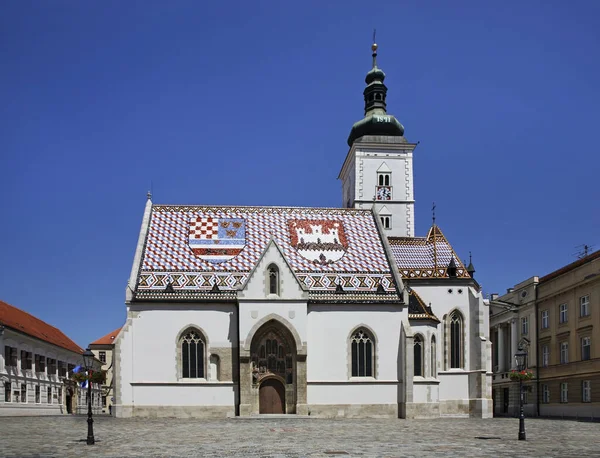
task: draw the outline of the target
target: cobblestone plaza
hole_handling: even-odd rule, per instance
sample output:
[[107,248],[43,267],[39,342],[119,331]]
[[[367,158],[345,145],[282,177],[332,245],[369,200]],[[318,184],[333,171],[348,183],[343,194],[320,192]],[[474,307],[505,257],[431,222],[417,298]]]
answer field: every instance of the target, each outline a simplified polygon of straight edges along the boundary
[[0,457],[57,457],[84,456],[115,457],[184,457],[199,456],[222,457],[325,457],[337,456],[358,457],[484,456],[567,457],[600,456],[600,424],[570,421],[526,419],[527,441],[517,441],[518,420],[503,418],[481,420],[448,418],[431,420],[350,419],[336,420],[309,418],[287,418],[263,417],[254,419],[192,420],[172,419],[118,419],[106,416],[95,417],[94,428],[96,445],[86,446],[87,425],[85,416],[62,416],[58,417],[0,417]]

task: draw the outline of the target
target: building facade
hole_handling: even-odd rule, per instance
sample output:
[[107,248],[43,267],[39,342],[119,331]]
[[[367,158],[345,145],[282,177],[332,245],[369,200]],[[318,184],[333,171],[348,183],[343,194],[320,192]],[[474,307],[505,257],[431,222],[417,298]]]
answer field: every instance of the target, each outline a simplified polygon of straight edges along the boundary
[[[85,410],[87,395],[78,384],[69,379],[69,375],[76,366],[83,364],[82,354],[83,350],[58,329],[19,309],[0,300],[0,378],[4,390],[0,395],[0,415],[14,416],[27,415],[51,415],[75,413]],[[92,398],[95,409],[100,405],[100,392],[97,386],[93,388]]]
[[101,388],[101,404],[102,412],[112,413],[112,406],[114,398],[113,381],[114,342],[121,328],[119,328],[93,342],[89,346],[90,350],[93,352],[96,358],[101,364],[101,369],[105,372],[106,376],[105,381]]
[[543,416],[563,417],[600,418],[600,250],[592,254],[540,278],[537,301],[538,319],[539,402],[539,414]]
[[126,295],[127,320],[115,341],[115,416],[225,416],[279,413],[328,417],[352,417],[357,416],[419,418],[446,416],[491,417],[491,350],[488,315],[472,265],[465,267],[435,223],[425,237],[414,237],[413,152],[416,145],[405,140],[403,126],[386,109],[385,73],[377,66],[374,44],[372,68],[366,76],[365,117],[353,125],[348,141],[349,149],[341,169],[343,208],[190,206],[156,205],[147,201]]
[[524,383],[524,409],[527,416],[539,416],[579,418],[598,418],[600,414],[600,316],[598,308],[600,301],[600,250],[540,278],[533,277],[517,285],[502,296],[493,295],[490,299],[490,334],[494,348],[492,357],[494,370],[493,381],[494,415],[517,416],[519,411],[519,398],[518,383],[509,379],[510,370],[515,369],[514,355],[520,347],[528,352],[528,368],[534,372],[534,379]]

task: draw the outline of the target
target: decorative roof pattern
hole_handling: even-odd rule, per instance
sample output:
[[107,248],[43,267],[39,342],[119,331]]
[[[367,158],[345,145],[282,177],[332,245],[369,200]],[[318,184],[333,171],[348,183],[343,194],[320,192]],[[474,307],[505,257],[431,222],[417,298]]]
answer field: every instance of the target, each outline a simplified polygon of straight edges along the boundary
[[366,210],[321,208],[172,206],[153,205],[137,286],[137,290],[165,290],[169,284],[176,290],[209,290],[216,284],[221,291],[241,289],[272,238],[276,241],[293,271],[307,290],[334,290],[339,283],[347,291],[376,291],[380,283],[386,292],[395,293],[396,289],[388,261],[372,213]]
[[0,301],[0,324],[17,331],[46,342],[76,353],[83,354],[83,349],[81,348],[61,331],[36,317],[5,302]]
[[435,315],[432,311],[431,306],[427,306],[419,295],[413,289],[409,289],[409,311],[408,315],[409,319],[430,320],[436,322],[441,322]]
[[411,279],[424,278],[449,278],[447,268],[453,258],[456,265],[456,278],[472,278],[437,225],[430,227],[427,237],[389,237],[389,241],[392,252],[402,277]]

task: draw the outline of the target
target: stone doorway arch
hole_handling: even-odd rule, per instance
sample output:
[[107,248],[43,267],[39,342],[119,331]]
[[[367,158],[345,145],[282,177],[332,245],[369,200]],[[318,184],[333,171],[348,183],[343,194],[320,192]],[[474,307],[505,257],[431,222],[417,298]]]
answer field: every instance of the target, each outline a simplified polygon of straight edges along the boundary
[[[257,323],[249,335],[240,355],[240,390],[241,398],[240,415],[248,415],[262,413],[276,413],[271,410],[279,409],[278,413],[296,414],[298,405],[306,406],[306,360],[304,348],[298,349],[297,342],[299,338],[296,331],[286,322],[275,317],[270,317],[261,323]],[[277,407],[278,402],[282,403],[281,407]]]

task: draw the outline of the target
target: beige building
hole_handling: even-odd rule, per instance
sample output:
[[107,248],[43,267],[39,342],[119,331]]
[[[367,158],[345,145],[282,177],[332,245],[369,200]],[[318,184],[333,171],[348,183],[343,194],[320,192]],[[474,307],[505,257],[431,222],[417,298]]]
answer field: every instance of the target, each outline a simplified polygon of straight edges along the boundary
[[539,369],[539,414],[543,416],[600,417],[600,250],[541,278],[538,286],[537,301],[539,337],[538,341]]
[[514,356],[520,346],[528,352],[528,368],[534,372],[534,379],[524,383],[524,408],[526,416],[538,416],[600,418],[600,309],[600,250],[540,278],[532,277],[508,289],[506,294],[500,297],[494,294],[490,298],[490,336],[492,344],[494,416],[518,416],[519,402],[518,383],[510,380],[510,370],[515,368]]
[[102,362],[102,370],[106,371],[106,379],[102,389],[101,406],[102,404],[102,412],[111,412],[114,397],[113,384],[113,360],[114,342],[122,327],[119,328],[91,343],[89,347],[99,361]]

